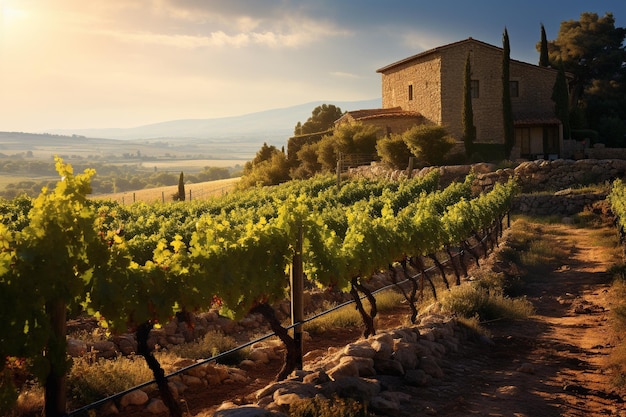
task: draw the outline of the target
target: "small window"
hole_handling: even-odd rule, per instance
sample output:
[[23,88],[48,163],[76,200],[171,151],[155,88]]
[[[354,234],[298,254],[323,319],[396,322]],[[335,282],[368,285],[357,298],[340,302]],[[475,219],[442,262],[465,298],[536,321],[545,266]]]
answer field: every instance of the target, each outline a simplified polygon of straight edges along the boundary
[[519,82],[517,81],[509,81],[510,96],[511,98],[515,98],[519,97]]
[[477,80],[471,80],[470,84],[471,92],[471,97],[474,98],[479,98],[479,81]]
[[413,85],[409,85],[408,88],[408,100],[413,100]]

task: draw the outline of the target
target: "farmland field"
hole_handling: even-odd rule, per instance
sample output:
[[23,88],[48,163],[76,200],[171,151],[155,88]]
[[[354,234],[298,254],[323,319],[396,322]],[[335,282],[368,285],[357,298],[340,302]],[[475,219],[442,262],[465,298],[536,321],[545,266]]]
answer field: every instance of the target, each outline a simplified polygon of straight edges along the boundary
[[189,173],[198,172],[202,171],[206,167],[213,167],[224,168],[242,166],[247,162],[247,160],[237,159],[203,159],[181,160],[172,159],[174,160],[162,160],[141,162],[141,167],[148,170],[157,168],[160,171],[173,171]]
[[[92,195],[91,198],[108,199],[119,202],[123,204],[130,204],[138,201],[149,203],[166,201],[164,202],[172,201],[172,195],[178,191],[178,185],[124,192],[107,194]],[[233,190],[238,180],[239,182],[239,177],[185,185],[186,198],[189,199],[191,191],[191,199],[204,199],[223,195]]]

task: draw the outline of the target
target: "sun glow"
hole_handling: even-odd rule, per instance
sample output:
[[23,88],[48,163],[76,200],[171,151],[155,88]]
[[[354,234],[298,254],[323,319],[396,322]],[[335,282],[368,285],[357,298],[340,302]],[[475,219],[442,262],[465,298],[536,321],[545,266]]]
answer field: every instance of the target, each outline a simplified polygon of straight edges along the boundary
[[9,24],[26,17],[27,13],[25,10],[16,8],[11,6],[8,0],[0,0],[0,20],[4,24]]

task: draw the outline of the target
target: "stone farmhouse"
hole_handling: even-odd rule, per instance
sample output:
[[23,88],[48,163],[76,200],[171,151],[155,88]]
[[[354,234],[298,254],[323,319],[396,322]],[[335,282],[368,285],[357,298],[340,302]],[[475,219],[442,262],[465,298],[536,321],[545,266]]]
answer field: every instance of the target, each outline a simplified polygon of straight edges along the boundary
[[[381,134],[399,133],[416,124],[423,123],[432,123],[444,126],[457,141],[462,141],[463,135],[462,118],[465,62],[469,53],[472,71],[471,78],[472,105],[477,135],[477,143],[503,144],[502,90],[501,71],[503,49],[468,37],[464,40],[438,47],[398,61],[377,70],[382,76],[382,109],[362,110],[349,112],[336,122],[357,121],[374,124],[381,129]],[[510,88],[515,130],[515,145],[511,158],[546,159],[556,159],[563,150],[562,124],[555,116],[555,103],[550,99],[558,71],[519,61],[510,60]]]

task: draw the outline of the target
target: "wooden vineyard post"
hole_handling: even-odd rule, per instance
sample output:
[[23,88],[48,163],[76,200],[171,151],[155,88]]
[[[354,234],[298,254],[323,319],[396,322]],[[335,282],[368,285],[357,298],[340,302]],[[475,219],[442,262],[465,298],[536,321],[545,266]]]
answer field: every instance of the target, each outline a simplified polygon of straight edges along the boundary
[[296,367],[301,370],[303,366],[302,359],[303,346],[302,343],[302,324],[298,324],[304,320],[304,309],[303,302],[304,280],[302,254],[302,246],[303,234],[302,225],[298,225],[298,232],[290,275],[291,287],[291,307],[292,325],[295,325],[294,330],[294,340],[296,347]]
[[410,179],[412,178],[412,175],[414,167],[414,157],[409,157],[409,162],[407,170],[407,178]]
[[341,185],[341,151],[338,155],[337,165],[336,169],[337,181],[337,188],[340,189]]
[[45,415],[48,417],[60,417],[66,415],[66,404],[67,392],[65,364],[67,347],[66,342],[66,303],[59,299],[46,303],[46,313],[49,317],[52,330],[52,334],[49,338],[46,349],[46,359],[49,367],[48,374],[45,381]]

